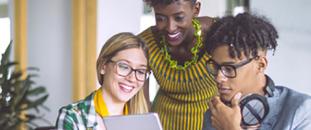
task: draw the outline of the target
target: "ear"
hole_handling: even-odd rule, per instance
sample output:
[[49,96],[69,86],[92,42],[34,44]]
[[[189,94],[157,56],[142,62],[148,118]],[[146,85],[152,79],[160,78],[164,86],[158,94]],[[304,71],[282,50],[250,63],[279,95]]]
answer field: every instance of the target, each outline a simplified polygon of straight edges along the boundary
[[106,64],[103,64],[100,71],[100,74],[104,75],[105,73],[106,67],[107,69]]
[[264,72],[266,69],[268,65],[268,61],[266,57],[267,56],[262,56],[258,57],[257,61],[258,59],[258,72],[260,73],[264,73]]
[[200,12],[201,2],[197,1],[194,5],[193,8],[193,12],[195,17],[197,17],[198,16]]

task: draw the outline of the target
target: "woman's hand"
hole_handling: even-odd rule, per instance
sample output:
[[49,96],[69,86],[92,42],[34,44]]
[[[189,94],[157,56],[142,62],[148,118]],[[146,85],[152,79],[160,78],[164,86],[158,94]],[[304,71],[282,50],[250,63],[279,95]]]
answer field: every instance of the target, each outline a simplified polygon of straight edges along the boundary
[[240,123],[241,125],[241,119],[242,119],[240,110],[239,101],[241,97],[241,93],[237,93],[231,101],[232,106],[231,107],[227,106],[220,100],[219,96],[213,97],[213,98],[209,103],[209,105],[211,113],[211,122],[212,126],[218,130],[241,130]]

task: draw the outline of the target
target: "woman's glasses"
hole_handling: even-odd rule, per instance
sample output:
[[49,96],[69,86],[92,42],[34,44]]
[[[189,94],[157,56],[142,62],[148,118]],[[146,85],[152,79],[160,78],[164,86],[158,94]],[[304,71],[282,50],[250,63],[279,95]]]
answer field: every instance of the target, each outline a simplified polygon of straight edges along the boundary
[[208,60],[206,65],[207,71],[216,77],[218,73],[219,69],[223,75],[228,78],[235,78],[237,74],[236,72],[236,68],[237,69],[251,62],[254,58],[249,58],[251,59],[248,59],[239,63],[235,64],[221,65],[217,63],[212,59],[210,59]]
[[129,65],[123,61],[114,61],[110,60],[108,61],[113,63],[116,70],[117,74],[123,77],[125,77],[129,75],[133,72],[135,72],[135,76],[138,81],[145,81],[149,76],[149,71],[146,69],[134,69]]

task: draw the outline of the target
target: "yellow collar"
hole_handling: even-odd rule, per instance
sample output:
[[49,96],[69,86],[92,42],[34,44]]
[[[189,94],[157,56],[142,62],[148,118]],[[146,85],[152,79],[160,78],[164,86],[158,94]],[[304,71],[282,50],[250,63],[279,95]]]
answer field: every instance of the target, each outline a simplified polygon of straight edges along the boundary
[[[95,92],[94,99],[95,109],[96,113],[97,113],[102,117],[109,116],[109,112],[105,102],[102,95],[103,95],[102,92],[102,88],[100,88]],[[125,115],[128,115],[128,107],[126,103],[125,106],[123,114]]]

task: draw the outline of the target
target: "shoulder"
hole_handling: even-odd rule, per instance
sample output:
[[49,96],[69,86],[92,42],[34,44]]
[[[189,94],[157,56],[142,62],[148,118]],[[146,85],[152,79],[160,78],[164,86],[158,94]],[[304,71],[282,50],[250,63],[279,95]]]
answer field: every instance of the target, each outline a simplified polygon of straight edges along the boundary
[[145,39],[149,37],[153,37],[153,31],[152,31],[154,27],[155,26],[150,26],[152,27],[149,27],[143,31],[138,34],[139,37],[143,39]]
[[310,126],[308,127],[311,127],[311,111],[310,112],[311,106],[311,96],[294,90],[289,88],[277,86],[276,89],[280,93],[280,97],[284,99],[282,99],[284,103],[285,104],[286,104],[288,108],[284,108],[282,109],[288,111],[286,112],[292,111],[294,115],[295,113],[294,122],[305,123],[307,122],[310,123]]
[[204,32],[208,31],[209,29],[213,24],[214,23],[216,22],[216,18],[208,17],[209,16],[206,16],[202,17],[198,17],[199,22],[200,21],[202,28]]
[[291,99],[288,103],[287,101],[288,106],[296,108],[294,112],[293,126],[295,129],[304,130],[310,130],[311,128],[311,110],[310,112],[311,106],[311,98],[309,95],[298,92],[291,89],[288,89],[288,96],[291,97],[292,101]]
[[88,110],[91,106],[93,100],[94,94],[95,93],[92,93],[83,100],[81,100],[75,103],[71,104],[68,105],[61,108],[61,110],[68,111],[74,111],[72,112],[80,111],[84,111],[84,112]]
[[294,103],[300,104],[304,102],[305,101],[311,100],[311,96],[297,91],[289,88],[280,86],[276,86],[276,91],[280,94],[277,94],[281,96],[279,97],[284,97],[286,100],[291,102]]
[[148,45],[148,46],[150,50],[152,46],[157,46],[159,43],[159,36],[157,36],[157,34],[156,30],[154,26],[150,27],[146,29],[137,35]]
[[86,118],[82,116],[87,116],[92,106],[93,97],[93,93],[91,94],[83,100],[77,102],[72,104],[70,104],[61,108],[60,107],[59,114],[57,120],[57,126],[74,126],[74,124],[78,124],[82,123],[82,118]]
[[269,106],[270,108],[269,113],[266,118],[264,122],[262,127],[266,129],[270,128],[271,129],[272,127],[276,129],[287,129],[289,128],[294,129],[305,130],[308,126],[309,130],[310,130],[311,126],[311,112],[308,111],[311,109],[311,99],[309,95],[301,93],[286,87],[280,86],[275,86],[275,88],[273,92],[274,95],[272,97],[268,97]]
[[311,109],[311,96],[300,92],[294,90],[289,88],[283,87],[283,89],[287,91],[287,95],[289,102],[287,103],[292,104],[298,104],[298,109],[302,109],[309,110]]

